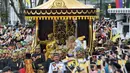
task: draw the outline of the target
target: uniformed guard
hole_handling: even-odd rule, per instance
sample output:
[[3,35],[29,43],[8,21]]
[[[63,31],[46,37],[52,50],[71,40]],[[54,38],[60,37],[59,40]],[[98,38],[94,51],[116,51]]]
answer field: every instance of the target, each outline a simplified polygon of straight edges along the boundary
[[62,51],[61,56],[61,58],[62,60],[66,58],[67,54],[67,49],[66,48],[62,48],[61,51]]
[[55,52],[53,49],[50,53],[50,55],[46,62],[46,69],[48,73],[49,67],[51,62],[53,62],[53,55]]
[[45,71],[44,62],[45,64],[45,57],[44,56],[41,52],[40,45],[37,45],[35,51],[35,52],[32,56],[35,68],[38,73],[42,71]]
[[8,64],[8,63],[11,59],[10,55],[10,51],[9,50],[5,50],[5,55],[4,62],[5,68]]
[[19,68],[20,69],[24,68],[24,63],[23,52],[21,50],[18,52],[18,56]]
[[48,73],[64,73],[65,70],[66,72],[66,69],[64,63],[60,61],[60,55],[58,53],[54,53],[53,60],[55,61],[50,64]]
[[[7,54],[6,54],[7,53],[7,50],[6,49],[3,50],[3,66],[6,67],[8,63],[7,63]],[[4,47],[5,48],[5,47]]]
[[11,54],[13,55],[11,56],[13,56],[11,60],[8,62],[8,66],[12,68],[10,69],[13,71],[19,70],[19,64],[17,55],[19,55],[15,52]]
[[0,49],[0,70],[3,70],[4,66],[4,60],[3,55],[3,51],[4,50]]
[[1,73],[12,73],[11,68],[7,66],[5,67],[4,67]]
[[78,63],[74,70],[73,69],[73,73],[76,73],[74,72],[79,73],[88,73],[87,64],[87,62],[85,61],[87,61],[85,57],[85,51],[82,47],[78,47],[80,48],[76,50],[77,63]]

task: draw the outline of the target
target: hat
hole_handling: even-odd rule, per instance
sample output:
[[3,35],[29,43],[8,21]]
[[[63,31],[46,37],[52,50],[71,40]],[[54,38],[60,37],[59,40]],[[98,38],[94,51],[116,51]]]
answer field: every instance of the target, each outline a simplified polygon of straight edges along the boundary
[[2,45],[0,45],[0,49],[2,49]]
[[85,36],[82,36],[78,38],[80,41],[84,40],[85,38]]
[[27,44],[25,41],[22,41],[20,42],[23,46]]
[[6,53],[10,53],[10,51],[9,50],[5,50]]
[[75,37],[75,36],[69,36],[68,40],[74,40],[74,42],[76,38]]
[[31,54],[30,53],[26,53],[26,58],[29,59],[31,58]]
[[20,51],[25,52],[27,50],[24,48]]
[[53,37],[53,33],[51,33],[49,34],[48,35],[49,38]]
[[36,46],[36,49],[40,49],[40,44]]
[[2,50],[0,48],[0,54],[2,54]]
[[104,51],[104,47],[99,47],[98,50],[102,51],[103,49]]
[[7,48],[7,46],[4,46],[3,49]]
[[25,52],[27,53],[30,53],[30,50],[28,49],[27,48]]
[[22,49],[21,52],[20,50],[18,54],[21,55],[23,54]]
[[17,56],[17,53],[15,52],[11,55],[16,56]]
[[56,53],[61,54],[62,52],[63,51],[60,50],[56,51]]
[[75,48],[76,52],[80,52],[79,51],[81,52],[85,50],[81,47],[77,47]]
[[50,53],[50,54],[54,54],[55,53],[53,49]]
[[117,63],[113,62],[113,64],[117,69],[121,69],[121,66]]
[[54,53],[53,56],[59,56],[59,53]]
[[5,72],[11,71],[11,68],[7,66],[3,68],[2,73]]
[[76,50],[77,54],[84,53],[85,51],[82,47],[78,47],[74,50]]
[[63,47],[62,52],[67,52],[69,50],[65,48],[64,49]]
[[3,49],[3,53],[6,53],[8,51],[4,50]]
[[21,38],[22,37],[17,37],[16,39],[18,42]]

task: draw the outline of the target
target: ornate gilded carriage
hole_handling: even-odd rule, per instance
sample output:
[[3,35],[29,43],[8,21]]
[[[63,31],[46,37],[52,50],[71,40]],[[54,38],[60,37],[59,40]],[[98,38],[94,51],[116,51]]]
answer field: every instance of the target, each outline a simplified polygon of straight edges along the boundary
[[[90,51],[92,50],[93,32],[92,27],[93,27],[92,22],[93,19],[97,17],[96,14],[96,9],[92,7],[94,6],[89,5],[85,5],[81,3],[76,0],[49,0],[49,1],[41,5],[30,9],[26,9],[25,11],[25,15],[26,19],[31,19],[36,21],[36,37],[38,38],[39,36],[40,40],[44,40],[48,38],[47,37],[48,34],[53,32],[55,37],[55,38],[60,40],[60,44],[65,44],[65,40],[66,40],[68,36],[73,35],[77,36],[76,37],[85,35],[88,42],[88,45],[90,48],[89,52]],[[37,39],[36,40],[37,43]],[[74,22],[75,21],[77,22]]]

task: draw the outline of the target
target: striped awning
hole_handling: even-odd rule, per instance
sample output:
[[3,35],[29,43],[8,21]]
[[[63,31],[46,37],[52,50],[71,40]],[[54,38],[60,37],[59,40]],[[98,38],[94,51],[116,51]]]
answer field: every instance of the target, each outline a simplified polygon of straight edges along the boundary
[[26,9],[24,13],[25,14],[25,18],[28,19],[33,19],[34,20],[38,18],[40,20],[51,20],[56,19],[61,20],[59,19],[63,20],[62,19],[66,20],[70,19],[74,20],[73,19],[77,20],[78,19],[90,19],[97,18],[96,13],[96,9],[27,9],[29,10]]
[[128,14],[130,13],[130,8],[110,8],[112,9],[108,9],[108,13],[118,13],[125,14],[123,13]]

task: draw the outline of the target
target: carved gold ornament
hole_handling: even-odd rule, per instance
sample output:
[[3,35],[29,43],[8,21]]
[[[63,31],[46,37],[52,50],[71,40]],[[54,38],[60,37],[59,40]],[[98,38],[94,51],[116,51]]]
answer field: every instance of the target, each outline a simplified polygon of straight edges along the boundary
[[55,0],[52,6],[52,8],[62,8],[66,7],[64,2],[61,0]]

